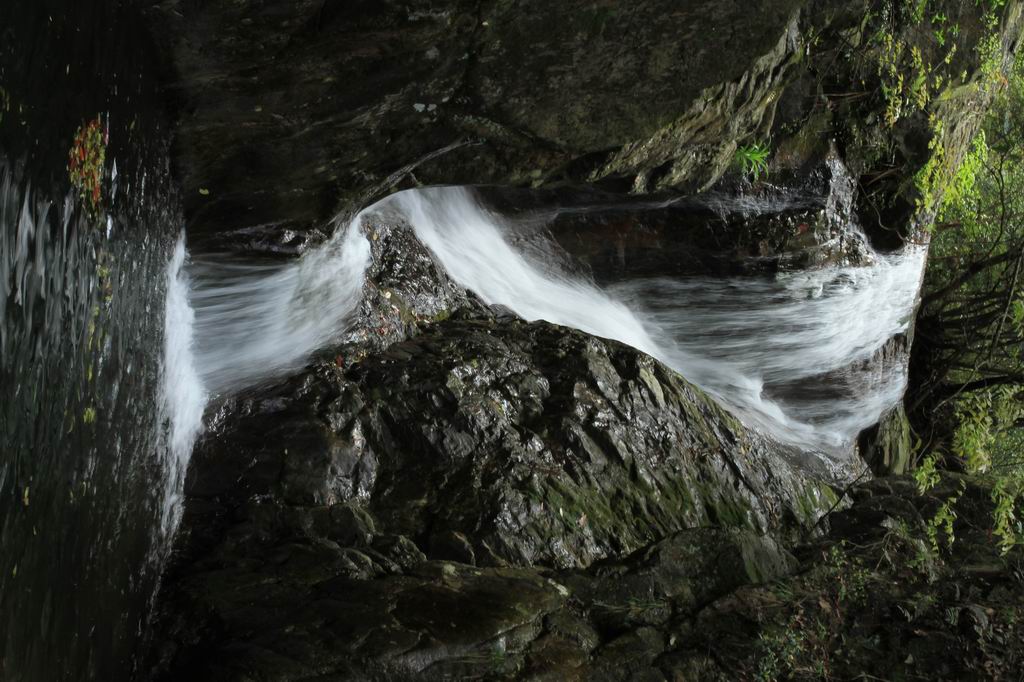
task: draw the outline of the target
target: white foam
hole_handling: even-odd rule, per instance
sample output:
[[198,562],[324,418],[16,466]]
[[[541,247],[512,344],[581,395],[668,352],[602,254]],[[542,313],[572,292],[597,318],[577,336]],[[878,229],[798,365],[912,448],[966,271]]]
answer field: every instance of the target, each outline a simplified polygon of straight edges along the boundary
[[167,269],[164,339],[164,350],[160,396],[162,420],[167,426],[164,469],[165,479],[162,506],[162,529],[166,537],[172,536],[180,518],[180,503],[185,474],[195,440],[201,434],[203,413],[207,402],[207,394],[196,368],[194,352],[194,328],[195,316],[189,301],[190,281],[185,265],[187,256],[183,234],[178,241]]
[[344,331],[346,319],[360,302],[364,273],[369,261],[369,246],[359,227],[362,217],[358,217],[325,246],[305,254],[296,261],[284,264],[234,264],[210,258],[199,260],[190,268],[194,281],[192,304],[196,312],[196,362],[204,384],[213,394],[227,394],[266,379],[286,374],[301,367],[312,353],[328,344]]
[[[733,408],[757,426],[784,441],[815,448],[848,446],[860,431],[873,424],[903,396],[907,381],[906,364],[870,362],[894,336],[906,332],[913,314],[925,259],[924,249],[913,248],[896,255],[875,255],[875,265],[860,267],[832,267],[768,278],[671,280],[660,279],[632,282],[614,288],[616,295],[638,307],[648,307],[645,319],[658,341],[662,359]],[[825,385],[826,396],[814,397],[815,382]]]

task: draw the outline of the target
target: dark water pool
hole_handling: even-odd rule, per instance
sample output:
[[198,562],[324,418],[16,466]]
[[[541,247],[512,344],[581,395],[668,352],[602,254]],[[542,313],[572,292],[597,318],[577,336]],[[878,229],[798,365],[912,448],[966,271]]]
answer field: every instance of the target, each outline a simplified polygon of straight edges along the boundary
[[[167,144],[147,35],[129,7],[110,1],[17,0],[0,4],[0,434],[0,679],[7,681],[120,680],[131,677],[157,573],[164,430],[157,404],[161,372],[166,267],[181,226],[180,209],[169,179]],[[105,158],[98,167],[99,194],[73,189],[67,166],[77,130],[94,120]],[[98,149],[89,148],[89,159],[98,158]]]

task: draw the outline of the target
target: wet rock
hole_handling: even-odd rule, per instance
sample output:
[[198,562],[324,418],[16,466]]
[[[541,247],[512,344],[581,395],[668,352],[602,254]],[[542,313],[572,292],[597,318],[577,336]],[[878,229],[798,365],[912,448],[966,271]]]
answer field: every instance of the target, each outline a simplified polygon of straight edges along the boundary
[[[858,448],[862,457],[877,475],[902,475],[909,472],[912,465],[913,449],[912,431],[904,403],[900,402],[881,416],[878,423],[862,432],[858,437]],[[895,337],[874,355],[870,361],[877,363],[878,371],[885,372],[906,372],[915,329],[913,323],[906,334]]]
[[480,195],[502,212],[551,216],[551,220],[539,228],[534,220],[512,221],[513,239],[536,238],[538,231],[566,254],[566,271],[582,269],[602,285],[643,277],[734,276],[774,274],[785,271],[800,271],[838,265],[869,265],[873,255],[859,227],[854,205],[855,182],[842,162],[834,154],[811,169],[773,179],[754,188],[727,183],[707,193],[689,197],[671,197],[658,200],[628,200],[612,195],[590,192],[519,190],[486,187],[479,190]]
[[[788,490],[803,490],[813,484],[794,472],[799,457],[750,434],[742,426],[663,366],[625,347],[545,324],[453,319],[436,325],[406,344],[416,347],[416,362],[401,362],[384,355],[368,359],[350,373],[367,406],[346,433],[358,433],[363,455],[379,463],[370,505],[376,516],[414,538],[426,537],[431,526],[461,532],[473,541],[479,560],[481,548],[513,564],[587,565],[595,559],[639,547],[668,529],[713,522],[767,530],[804,515]],[[643,374],[661,391],[650,390]]]
[[901,403],[881,416],[879,424],[862,433],[859,439],[861,453],[865,460],[871,464],[873,470],[880,475],[888,473],[899,475],[907,473],[912,466],[913,444],[911,429],[904,405]]
[[[372,351],[387,352],[392,359],[414,361],[415,346],[397,343],[415,335],[420,326],[444,319],[457,309],[473,310],[488,316],[487,308],[473,294],[451,280],[436,258],[419,240],[406,220],[393,212],[364,217],[359,228],[365,235],[370,246],[370,264],[366,272],[360,304],[348,326],[341,345],[332,351],[339,368],[351,365]],[[342,402],[344,410],[349,410],[358,396],[345,396]]]
[[195,453],[188,492],[197,499],[217,499],[235,508],[254,496],[276,498],[289,505],[332,506],[331,521],[356,517],[352,503],[365,503],[376,525],[348,520],[348,535],[366,536],[372,526],[406,535],[428,550],[437,542],[452,547],[452,538],[433,540],[433,528],[464,535],[477,559],[517,565],[586,566],[597,559],[634,550],[675,529],[710,523],[766,531],[814,520],[813,510],[830,504],[824,488],[802,469],[850,480],[860,472],[853,460],[829,473],[815,457],[784,448],[754,434],[675,373],[631,348],[545,323],[463,317],[462,312],[397,345],[416,361],[387,350],[345,370],[327,362],[271,391],[275,399],[253,400],[246,405],[288,405],[286,410],[228,412]]
[[627,559],[603,563],[563,579],[570,588],[574,597],[591,605],[590,618],[602,634],[622,632],[645,626],[663,626],[682,613],[694,613],[717,597],[743,585],[769,581],[787,574],[796,564],[796,560],[770,538],[742,530],[714,528],[698,528],[679,532]]
[[327,508],[329,519],[325,536],[336,541],[343,546],[364,546],[370,544],[375,534],[375,525],[372,517],[357,504],[339,504]]
[[287,222],[251,226],[204,235],[198,235],[191,241],[190,246],[193,250],[210,253],[244,252],[270,259],[284,259],[293,258],[327,242],[327,236],[323,230],[304,226],[296,226]]
[[434,559],[449,560],[470,565],[476,565],[475,552],[468,538],[463,533],[447,530],[430,536],[429,545],[430,556]]
[[[619,679],[656,673],[653,661],[678,642],[672,623],[739,586],[779,577],[791,567],[793,560],[768,538],[743,530],[699,529],[677,533],[634,555],[585,569],[559,573],[532,568],[481,568],[445,561],[415,561],[399,573],[382,571],[371,557],[355,550],[290,543],[263,552],[262,565],[252,561],[194,573],[172,584],[170,591],[181,617],[164,625],[175,638],[163,650],[167,679],[242,680],[253,674],[298,680],[314,674],[363,679],[417,678],[431,680],[478,676],[553,679]],[[260,594],[259,570],[272,571],[273,579]]]

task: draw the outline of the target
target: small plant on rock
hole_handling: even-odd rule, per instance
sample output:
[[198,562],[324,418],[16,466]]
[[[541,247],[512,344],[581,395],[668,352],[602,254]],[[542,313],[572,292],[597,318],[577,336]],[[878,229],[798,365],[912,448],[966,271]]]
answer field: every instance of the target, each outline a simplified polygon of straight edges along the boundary
[[737,149],[735,157],[737,163],[742,169],[743,174],[751,177],[754,182],[758,182],[763,177],[767,176],[768,172],[768,162],[771,152],[769,146],[759,143],[741,146]]

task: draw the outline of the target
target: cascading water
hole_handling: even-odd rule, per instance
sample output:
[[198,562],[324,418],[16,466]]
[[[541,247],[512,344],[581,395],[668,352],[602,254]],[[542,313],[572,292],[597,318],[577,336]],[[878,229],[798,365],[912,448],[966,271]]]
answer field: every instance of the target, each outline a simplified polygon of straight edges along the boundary
[[187,274],[193,282],[190,299],[195,311],[196,343],[196,363],[203,386],[212,393],[223,394],[240,389],[263,378],[282,374],[300,367],[310,354],[338,337],[344,330],[345,319],[358,304],[365,270],[369,263],[369,247],[357,227],[363,217],[361,213],[330,242],[293,262],[282,264],[257,264],[233,263],[222,257],[204,257],[191,264]]
[[[894,256],[877,256],[876,264],[865,267],[838,267],[781,275],[774,279],[744,279],[678,281],[662,278],[624,283],[613,288],[613,295],[645,311],[643,316],[658,341],[658,357],[764,430],[785,442],[819,450],[848,446],[860,431],[877,422],[881,414],[900,399],[908,382],[904,365],[879,369],[869,361],[894,337],[908,329],[924,263],[924,250],[913,248]],[[809,390],[817,379],[818,389]]]
[[203,413],[207,400],[207,393],[196,369],[193,352],[195,315],[189,301],[190,281],[185,266],[186,254],[185,239],[183,234],[178,240],[166,272],[167,288],[164,322],[164,350],[161,370],[160,409],[162,419],[167,425],[161,450],[164,458],[163,473],[164,477],[161,524],[165,540],[162,546],[167,547],[180,519],[181,495],[188,463],[193,445],[201,430]]
[[162,528],[164,537],[170,539],[180,519],[182,491],[192,448],[202,429],[202,415],[211,396],[222,396],[301,367],[310,354],[339,337],[345,331],[345,320],[359,302],[364,273],[370,261],[368,244],[357,228],[361,221],[361,213],[329,243],[294,262],[273,264],[232,263],[226,256],[201,258],[189,263],[184,234],[179,239],[167,270],[167,291],[160,405],[162,418],[166,425],[162,493]]
[[905,367],[880,369],[871,359],[896,335],[906,331],[914,309],[924,263],[924,250],[909,247],[897,255],[872,254],[872,266],[836,266],[775,276],[722,279],[650,277],[629,279],[604,288],[565,267],[566,256],[537,230],[525,241],[514,219],[503,218],[482,207],[470,189],[449,187],[402,191],[364,210],[326,245],[285,266],[223,265],[205,259],[192,265],[197,326],[197,363],[203,383],[213,393],[225,393],[296,368],[314,351],[342,335],[346,318],[358,303],[370,252],[361,226],[365,218],[378,214],[407,221],[451,277],[489,304],[501,304],[528,320],[541,319],[630,344],[666,363],[725,403],[747,422],[783,442],[819,452],[848,447],[862,429],[872,424],[901,397],[906,385]]
[[[866,362],[896,335],[906,331],[913,313],[925,261],[925,249],[910,247],[896,255],[873,254],[874,264],[866,267],[829,267],[769,278],[691,279],[641,278],[603,288],[565,271],[555,245],[536,238],[527,248],[512,249],[509,239],[516,225],[482,208],[467,189],[440,188],[403,192],[382,203],[403,214],[453,278],[488,302],[504,305],[527,319],[542,319],[624,342],[661,360],[735,410],[743,418],[782,441],[810,449],[827,450],[850,445],[861,430],[876,422],[881,414],[899,400],[907,384],[904,368],[880,375]],[[827,400],[803,401],[797,396],[772,396],[772,387],[815,377],[846,387]]]

